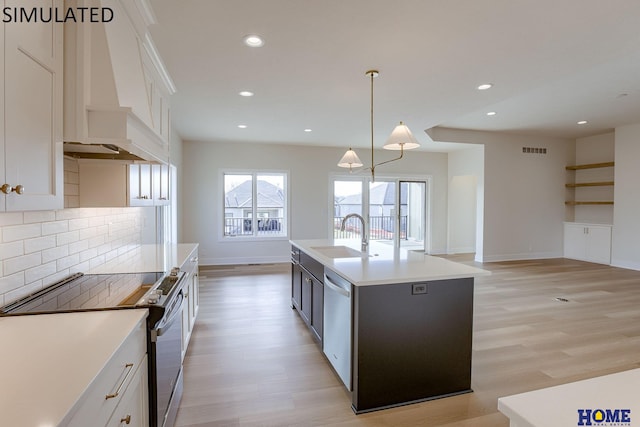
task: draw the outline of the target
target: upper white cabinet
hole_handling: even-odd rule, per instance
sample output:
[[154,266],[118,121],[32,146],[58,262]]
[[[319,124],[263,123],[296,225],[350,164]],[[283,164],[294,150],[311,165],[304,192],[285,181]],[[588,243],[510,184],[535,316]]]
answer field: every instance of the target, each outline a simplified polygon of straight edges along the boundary
[[575,223],[567,222],[564,225],[564,257],[574,259],[591,262],[605,264],[610,264],[611,260],[611,225],[597,224]]
[[159,206],[169,204],[169,186],[170,180],[169,165],[165,165],[145,163],[132,163],[125,161],[109,160],[79,159],[78,163],[79,185],[79,207],[117,207],[140,206]]
[[175,92],[175,88],[154,46],[147,29],[155,20],[148,0],[66,0],[67,5],[77,7],[107,7],[113,10],[113,19],[105,23],[75,23],[65,24],[65,106],[64,141],[92,144],[110,144],[115,145],[146,160],[167,163],[169,154],[170,120],[170,96]]
[[[63,186],[62,117],[63,61],[63,27],[61,23],[9,22],[4,24],[0,44],[3,49],[1,73],[0,95],[4,101],[0,109],[1,120],[0,153],[0,211],[11,211],[61,209],[64,203]],[[43,7],[42,2],[37,0],[6,0],[3,6],[14,8]],[[49,6],[63,8],[62,0],[53,0]]]

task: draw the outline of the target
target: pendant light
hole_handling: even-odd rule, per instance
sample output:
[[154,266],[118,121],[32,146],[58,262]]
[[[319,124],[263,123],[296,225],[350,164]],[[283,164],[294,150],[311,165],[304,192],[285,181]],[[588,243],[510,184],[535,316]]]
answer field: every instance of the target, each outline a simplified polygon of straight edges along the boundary
[[[372,180],[375,181],[375,168],[381,165],[402,159],[404,154],[404,150],[414,149],[420,146],[408,127],[401,121],[394,129],[382,148],[389,150],[400,150],[399,157],[387,160],[376,164],[374,161],[374,104],[373,79],[379,75],[378,70],[370,70],[364,73],[370,77],[370,121],[371,143],[371,166],[367,169],[371,170]],[[339,167],[349,168],[350,172],[355,168],[363,166],[363,164],[354,150],[350,147],[340,160],[338,164]]]

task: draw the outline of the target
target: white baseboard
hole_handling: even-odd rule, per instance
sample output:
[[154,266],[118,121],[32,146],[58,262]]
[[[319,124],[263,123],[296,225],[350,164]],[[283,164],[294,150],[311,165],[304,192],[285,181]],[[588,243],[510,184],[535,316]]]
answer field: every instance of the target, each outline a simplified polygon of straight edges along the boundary
[[474,245],[473,247],[460,247],[450,248],[447,253],[452,255],[453,254],[463,254],[476,253],[476,249]]
[[624,261],[612,260],[611,265],[611,266],[621,268],[640,271],[640,263],[636,262]]
[[562,258],[563,256],[562,252],[536,252],[538,253],[526,252],[528,253],[512,254],[504,254],[488,255],[484,255],[482,260],[479,262],[494,262],[509,261],[530,260],[543,259]]

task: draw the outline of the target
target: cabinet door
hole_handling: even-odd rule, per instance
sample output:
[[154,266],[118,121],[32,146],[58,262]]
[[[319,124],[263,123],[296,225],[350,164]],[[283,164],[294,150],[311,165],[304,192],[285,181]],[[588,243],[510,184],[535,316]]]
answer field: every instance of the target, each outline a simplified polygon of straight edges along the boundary
[[188,301],[189,307],[189,316],[190,330],[193,331],[194,324],[196,319],[199,306],[199,277],[196,265],[196,270],[192,272],[189,285],[189,297]]
[[312,329],[315,333],[317,338],[322,342],[323,334],[323,324],[324,284],[314,279],[312,287],[312,308],[311,325]]
[[[181,351],[181,359],[184,360],[188,346],[189,341],[191,333],[190,324],[188,303],[183,303],[183,306],[181,318],[181,336],[182,340]],[[186,295],[187,300],[190,295]]]
[[149,206],[153,205],[152,192],[152,181],[151,164],[131,164],[129,167],[129,186],[130,206]]
[[302,271],[300,265],[296,263],[292,263],[291,292],[291,297],[292,307],[300,311],[301,309],[301,303],[302,281]]
[[313,280],[312,276],[305,271],[302,271],[301,296],[301,308],[300,312],[305,322],[308,324],[310,323],[312,312],[312,294]]
[[587,229],[587,233],[585,253],[586,260],[598,263],[610,264],[611,260],[611,228],[604,226],[589,226]]
[[[4,197],[6,210],[16,211],[25,210],[62,209],[64,204],[63,191],[62,114],[63,27],[62,23],[18,22],[4,25],[5,48],[4,81],[4,114],[5,172],[1,179],[12,187],[23,186],[23,194],[12,193]],[[42,2],[35,0],[11,0],[5,2],[5,6],[30,9],[42,6]],[[57,0],[49,4],[53,7],[63,9],[63,1]]]
[[152,169],[153,201],[155,205],[165,205],[169,204],[169,165],[155,164],[151,166]]
[[578,224],[565,224],[564,229],[564,257],[574,259],[585,260],[586,255],[586,251],[585,247],[586,243],[586,229],[584,225]]

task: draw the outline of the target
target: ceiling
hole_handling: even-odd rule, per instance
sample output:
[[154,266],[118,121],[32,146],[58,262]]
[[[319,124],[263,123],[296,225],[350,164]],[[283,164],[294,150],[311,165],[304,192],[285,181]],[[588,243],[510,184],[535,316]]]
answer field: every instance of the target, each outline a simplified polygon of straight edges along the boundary
[[[151,0],[158,23],[151,26],[151,34],[178,90],[171,100],[174,127],[184,140],[272,143],[366,148],[370,143],[370,80],[364,73],[371,68],[381,72],[374,81],[375,145],[381,147],[395,125],[402,119],[411,129],[425,151],[430,149],[431,140],[424,131],[436,126],[568,138],[576,138],[603,133],[621,125],[640,122],[640,0],[288,0]],[[259,34],[265,42],[263,47],[253,48],[243,45],[244,35]],[[475,89],[481,83],[493,83],[492,89],[481,91]],[[237,94],[244,90],[255,92],[253,97],[242,97]]]

